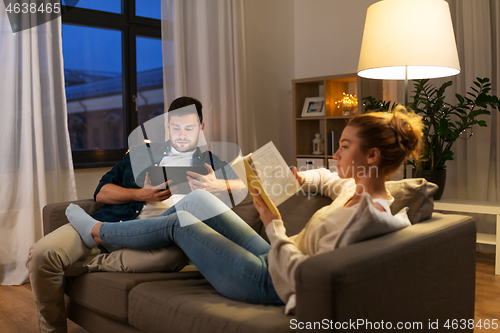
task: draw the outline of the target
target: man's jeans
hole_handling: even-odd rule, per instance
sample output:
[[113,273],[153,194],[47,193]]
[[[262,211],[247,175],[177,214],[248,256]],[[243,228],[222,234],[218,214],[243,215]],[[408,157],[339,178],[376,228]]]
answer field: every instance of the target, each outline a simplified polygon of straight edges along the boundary
[[176,244],[183,250],[197,268],[218,292],[230,299],[252,303],[267,304],[283,304],[275,290],[268,269],[267,256],[271,246],[245,222],[222,202],[210,193],[200,190],[194,190],[173,207],[158,217],[120,223],[103,223],[98,231],[103,244],[118,245],[139,249],[156,248]]

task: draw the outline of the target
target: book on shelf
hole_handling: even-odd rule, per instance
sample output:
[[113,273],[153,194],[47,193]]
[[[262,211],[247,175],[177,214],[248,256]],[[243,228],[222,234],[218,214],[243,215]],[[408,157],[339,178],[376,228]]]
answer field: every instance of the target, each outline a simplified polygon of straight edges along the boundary
[[280,215],[277,206],[298,192],[301,187],[282,156],[271,141],[254,152],[244,156],[240,156],[230,165],[241,180],[246,183],[248,190],[253,196],[253,189],[256,189],[273,214]]
[[328,155],[331,156],[337,151],[339,147],[339,143],[342,132],[343,131],[332,131],[328,133]]
[[327,145],[328,143],[328,148],[327,152],[328,156],[332,156],[333,154],[333,131],[329,132],[328,133],[328,138]]

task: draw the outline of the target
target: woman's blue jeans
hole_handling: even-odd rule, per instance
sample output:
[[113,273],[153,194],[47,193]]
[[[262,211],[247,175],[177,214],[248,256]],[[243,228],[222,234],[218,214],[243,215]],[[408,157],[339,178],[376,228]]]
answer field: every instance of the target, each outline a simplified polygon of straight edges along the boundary
[[158,217],[117,223],[103,223],[100,228],[99,235],[102,242],[106,244],[117,245],[139,249],[151,249],[167,246],[175,243],[183,250],[197,268],[216,290],[223,295],[234,300],[262,304],[283,304],[275,290],[268,269],[267,256],[271,246],[245,222],[221,201],[211,194],[202,190],[194,190],[174,206]]

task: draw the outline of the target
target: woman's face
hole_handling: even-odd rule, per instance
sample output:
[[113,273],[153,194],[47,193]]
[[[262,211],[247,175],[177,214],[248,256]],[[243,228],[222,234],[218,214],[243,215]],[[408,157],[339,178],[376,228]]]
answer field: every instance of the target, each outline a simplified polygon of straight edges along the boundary
[[332,157],[337,161],[338,174],[340,178],[352,178],[356,179],[368,177],[369,173],[368,154],[362,152],[360,144],[360,138],[357,136],[358,128],[351,126],[347,126],[343,131],[339,143],[339,148]]

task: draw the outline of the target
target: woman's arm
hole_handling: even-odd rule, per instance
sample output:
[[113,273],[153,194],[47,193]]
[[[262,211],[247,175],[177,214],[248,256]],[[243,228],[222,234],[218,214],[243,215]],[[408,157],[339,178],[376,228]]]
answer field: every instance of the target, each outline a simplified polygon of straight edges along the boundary
[[[279,274],[281,281],[275,281],[280,284],[276,288],[281,288],[282,293],[290,293],[295,290],[295,274],[297,267],[311,256],[333,250],[338,242],[339,238],[343,231],[346,224],[353,218],[354,210],[346,208],[338,209],[334,213],[329,215],[307,232],[307,236],[302,235],[292,239],[287,236],[285,227],[281,218],[272,214],[258,194],[254,192],[254,206],[258,211],[265,228],[266,233],[271,243],[271,250],[269,254],[270,270],[272,274]],[[296,241],[300,239],[301,244],[306,247],[306,254],[301,251],[297,246]],[[287,287],[287,291],[282,290]]]
[[266,233],[270,241],[272,247],[269,253],[270,269],[272,269],[273,273],[278,273],[284,283],[295,293],[295,273],[298,266],[311,256],[306,255],[299,250],[293,240],[288,237],[282,220],[273,220],[266,228]]
[[[298,249],[293,241],[286,235],[286,231],[280,216],[276,215],[272,213],[256,190],[253,192],[254,206],[258,212],[263,223],[267,234],[271,242],[272,249],[268,256],[273,262],[273,269],[279,273],[285,284],[295,290],[295,283],[294,278],[295,270],[302,261],[306,260],[309,256],[305,255]],[[274,286],[278,288],[281,286]]]
[[329,169],[322,168],[318,169],[310,170],[301,173],[305,178],[302,188],[305,191],[311,193],[319,193],[325,196],[327,196],[334,200],[342,193],[342,191],[350,189],[351,187],[354,188],[355,184],[354,180],[350,178],[341,179],[336,172],[333,173],[328,170]]

